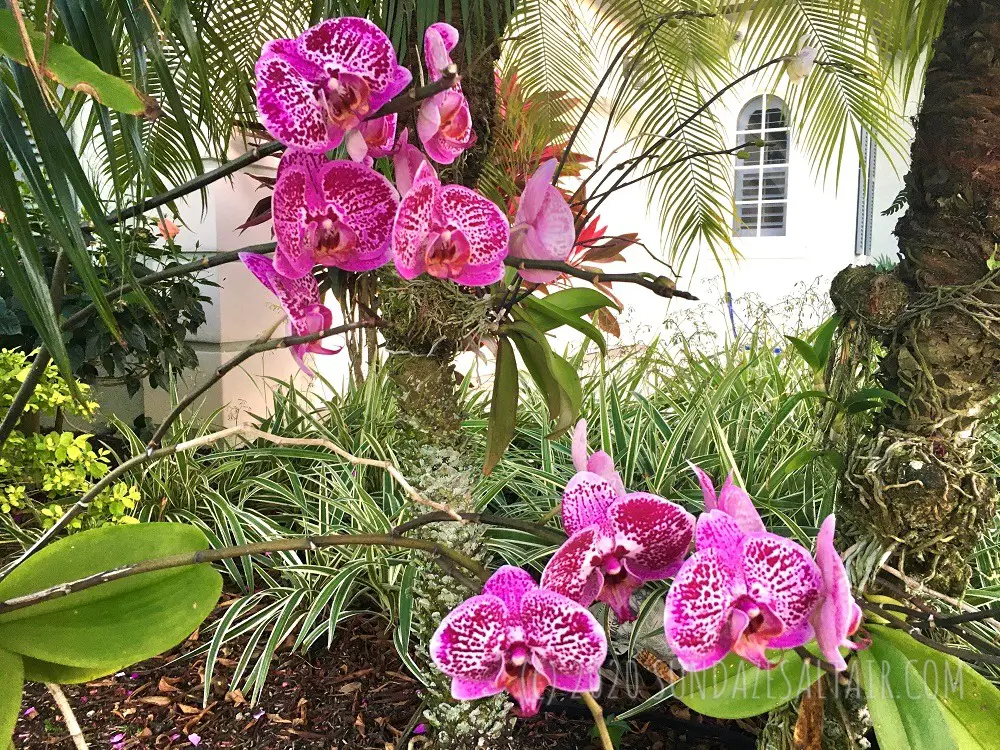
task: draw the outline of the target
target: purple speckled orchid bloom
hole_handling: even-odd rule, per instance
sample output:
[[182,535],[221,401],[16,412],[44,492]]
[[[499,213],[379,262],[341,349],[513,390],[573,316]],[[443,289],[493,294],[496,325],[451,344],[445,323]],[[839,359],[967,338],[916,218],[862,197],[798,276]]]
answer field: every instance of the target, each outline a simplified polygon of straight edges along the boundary
[[[476,136],[473,130],[469,104],[462,92],[460,82],[422,103],[418,112],[417,133],[429,157],[440,164],[451,164],[462,153],[475,143]],[[450,55],[458,42],[459,35],[457,29],[447,23],[437,23],[430,26],[425,33],[424,44],[425,61],[431,81],[441,80],[445,69],[452,63]]]
[[684,669],[694,671],[710,668],[732,651],[762,670],[775,666],[766,657],[765,650],[801,646],[813,638],[809,619],[820,600],[822,579],[820,572],[808,551],[796,542],[765,531],[745,533],[733,515],[717,508],[700,515],[696,528],[696,552],[683,565],[671,585],[665,604],[665,632],[667,640]]
[[292,150],[282,156],[272,200],[272,211],[278,248],[275,255],[274,267],[281,274],[292,279],[305,277],[317,263],[354,272],[374,270],[389,261],[390,253],[390,234],[398,202],[396,190],[386,178],[367,166],[344,160],[328,161],[321,155]]
[[425,162],[418,169],[410,189],[400,203],[392,233],[393,255],[398,272],[406,279],[413,279],[425,271],[433,276],[469,286],[483,286],[499,281],[503,276],[510,228],[505,216],[498,206],[473,190],[457,185],[442,185],[431,165]]
[[409,191],[416,175],[421,165],[427,162],[427,158],[417,147],[409,143],[409,133],[408,128],[403,128],[393,154],[393,161],[396,186],[400,196],[405,196]]
[[696,474],[703,493],[706,511],[719,510],[733,517],[741,530],[745,533],[750,533],[766,531],[765,525],[747,492],[734,484],[731,472],[718,494],[709,475],[698,466],[691,463],[691,467]]
[[418,135],[429,157],[439,164],[452,164],[457,157],[476,142],[476,135],[472,127],[471,115],[468,102],[460,90],[452,88],[427,99],[422,103],[418,113],[417,124]]
[[[561,192],[551,184],[558,160],[550,159],[542,164],[527,181],[519,201],[514,225],[511,231],[510,254],[515,257],[538,260],[565,261],[574,247],[576,234],[573,213]],[[560,272],[534,269],[524,269],[517,272],[527,281],[534,283],[550,283],[560,276]]]
[[692,541],[695,523],[693,516],[681,507],[655,495],[639,492],[620,495],[614,486],[601,475],[582,470],[570,480],[563,495],[562,508],[563,524],[569,538],[552,557],[543,572],[541,582],[543,587],[559,592],[586,606],[597,600],[607,603],[621,623],[635,620],[630,604],[631,594],[646,581],[669,578],[679,569]]
[[324,21],[293,39],[278,39],[266,43],[256,66],[258,108],[261,121],[274,137],[289,146],[320,154],[339,145],[347,132],[358,127],[365,119],[406,88],[413,77],[407,69],[399,65],[389,39],[374,23],[362,18],[344,17]]
[[[276,296],[288,317],[290,335],[306,335],[319,332],[331,327],[333,320],[332,312],[321,303],[317,282],[311,274],[298,279],[290,279],[277,272],[269,257],[242,252],[239,257],[256,278]],[[324,348],[321,340],[290,346],[293,357],[303,371],[311,377],[313,373],[304,361],[305,354],[336,354],[341,348],[332,349]]]
[[619,496],[624,496],[626,492],[623,481],[615,468],[613,460],[603,449],[588,455],[587,438],[587,423],[585,419],[580,419],[576,425],[572,442],[572,455],[574,466],[578,472],[590,472],[600,476],[613,485]]
[[438,668],[452,679],[452,695],[458,700],[470,700],[494,695],[506,691],[517,701],[521,717],[537,714],[542,694],[547,686],[572,692],[595,691],[600,687],[599,669],[607,654],[607,644],[603,630],[589,611],[562,595],[538,587],[530,574],[514,566],[503,566],[486,582],[482,594],[467,600],[444,618],[431,640],[430,653]]
[[387,156],[393,153],[396,136],[397,115],[394,113],[377,119],[364,121],[355,129],[348,132],[344,142],[348,154],[353,161],[371,166],[374,159]]
[[816,560],[822,579],[822,600],[812,615],[811,621],[817,643],[826,660],[838,670],[844,670],[848,667],[838,648],[858,649],[858,645],[847,639],[859,629],[862,613],[852,594],[844,563],[834,546],[835,517],[831,515],[824,520],[817,538]]

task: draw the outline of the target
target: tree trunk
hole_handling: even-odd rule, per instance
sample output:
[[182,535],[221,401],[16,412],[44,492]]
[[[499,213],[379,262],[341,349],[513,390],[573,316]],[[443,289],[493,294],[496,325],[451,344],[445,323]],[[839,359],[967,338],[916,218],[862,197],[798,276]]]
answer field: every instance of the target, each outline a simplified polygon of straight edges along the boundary
[[994,516],[997,494],[995,484],[981,472],[976,453],[976,428],[1000,388],[1000,277],[992,270],[1000,229],[1000,3],[975,0],[951,0],[927,75],[906,184],[908,209],[896,226],[902,261],[892,274],[881,274],[870,268],[847,268],[834,282],[832,293],[836,306],[870,332],[879,332],[888,347],[880,372],[883,383],[906,403],[882,414],[873,433],[852,453],[846,478],[845,511],[856,535],[879,541],[906,572],[947,593],[960,593],[969,583],[971,555]]

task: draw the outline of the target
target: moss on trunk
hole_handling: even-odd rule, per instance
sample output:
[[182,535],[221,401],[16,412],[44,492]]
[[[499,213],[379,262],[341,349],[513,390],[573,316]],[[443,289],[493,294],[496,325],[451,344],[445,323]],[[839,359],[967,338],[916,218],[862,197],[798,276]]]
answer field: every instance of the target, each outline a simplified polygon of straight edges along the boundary
[[839,277],[832,293],[838,308],[883,338],[888,350],[880,373],[884,384],[906,403],[882,414],[873,432],[855,448],[849,462],[845,508],[854,535],[877,538],[911,574],[950,594],[965,589],[970,571],[968,561],[996,510],[996,487],[978,471],[974,430],[1000,389],[1000,278],[988,269],[1000,232],[1000,164],[994,151],[1000,139],[1000,4],[975,0],[951,0],[928,72],[906,182],[908,209],[896,227],[903,260],[891,276],[853,269]]

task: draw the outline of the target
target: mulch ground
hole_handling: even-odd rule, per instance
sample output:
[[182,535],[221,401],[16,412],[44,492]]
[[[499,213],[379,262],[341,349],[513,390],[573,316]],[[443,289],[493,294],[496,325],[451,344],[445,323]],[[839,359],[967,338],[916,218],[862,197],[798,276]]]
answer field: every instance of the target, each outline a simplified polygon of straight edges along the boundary
[[[382,620],[356,618],[341,625],[332,648],[302,654],[286,652],[276,655],[260,701],[254,706],[239,691],[226,692],[240,649],[224,653],[214,674],[210,703],[203,708],[204,657],[178,658],[204,644],[196,635],[170,654],[140,664],[124,672],[86,685],[63,688],[92,749],[187,748],[284,750],[294,748],[384,750],[432,748],[421,736],[402,741],[420,704],[417,683],[405,673]],[[751,750],[754,739],[739,726],[715,724],[674,703],[671,708],[633,723],[620,744],[624,750],[669,750],[676,748],[699,750]],[[552,704],[536,718],[518,721],[515,742],[517,749],[582,750],[597,746],[588,738],[593,722],[579,703]],[[21,714],[14,736],[14,748],[30,750],[74,748],[61,715],[44,685],[30,684],[26,689]]]

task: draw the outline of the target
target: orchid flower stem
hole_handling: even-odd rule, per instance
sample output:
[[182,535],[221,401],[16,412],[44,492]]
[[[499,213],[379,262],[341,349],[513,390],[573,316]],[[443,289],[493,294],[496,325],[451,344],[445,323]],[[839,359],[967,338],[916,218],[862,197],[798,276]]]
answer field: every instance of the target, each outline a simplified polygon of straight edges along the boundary
[[813,654],[802,645],[793,649],[796,654],[801,658],[804,664],[818,668],[827,673],[835,675],[840,675],[839,671],[831,664]]
[[[657,136],[652,144],[640,155],[623,163],[632,163],[623,170],[621,176],[613,183],[611,192],[627,179],[639,163],[655,154],[661,146],[679,134],[683,129],[711,107],[717,101],[728,92],[746,80],[754,76],[773,65],[784,62],[786,58],[782,56],[763,63],[738,77],[721,88],[677,124],[673,129],[663,136]],[[606,198],[609,191],[605,191],[593,206],[589,206],[586,214],[579,226],[586,226]],[[597,185],[599,191],[609,177],[620,169],[617,165]],[[596,170],[584,180],[584,186],[597,174]]]
[[584,692],[580,694],[583,701],[592,714],[594,721],[603,750],[614,750],[614,745],[609,734],[602,708],[591,693]]
[[952,616],[929,609],[919,610],[890,603],[883,602],[878,605],[890,612],[896,612],[906,615],[908,623],[921,630],[932,631],[936,629],[949,631],[955,634],[984,653],[1000,656],[1000,648],[965,628],[960,626],[965,623],[974,623],[992,618],[1000,614],[1000,608],[981,610]]
[[394,535],[401,535],[418,528],[434,523],[455,521],[477,523],[520,531],[531,534],[542,541],[558,545],[566,541],[566,535],[555,529],[527,521],[495,515],[476,513],[458,513],[459,519],[445,512],[438,511],[433,513],[428,513],[401,524],[393,528],[390,533]]
[[197,387],[190,391],[176,405],[158,427],[147,445],[148,450],[154,450],[159,447],[170,427],[185,410],[201,398],[206,392],[226,375],[247,360],[261,353],[319,340],[330,336],[342,334],[356,329],[374,327],[378,324],[374,321],[363,320],[300,336],[291,336],[275,339],[270,338],[272,331],[268,331],[235,356],[223,364],[208,378]]
[[[125,284],[109,291],[106,295],[109,299],[119,297],[141,287],[172,278],[191,274],[238,260],[241,253],[267,254],[275,250],[275,242],[242,248],[234,251],[213,254],[188,263],[168,267],[160,271],[151,273],[141,277],[134,283]],[[0,446],[2,446],[16,425],[33,393],[44,370],[51,358],[51,353],[43,346],[38,349],[30,374],[23,382],[0,423]],[[97,308],[91,303],[65,319],[60,326],[63,331],[73,330],[87,321]],[[37,366],[39,372],[35,375],[31,374]],[[56,281],[55,270],[52,282]]]
[[[0,615],[111,582],[146,573],[275,552],[312,551],[327,547],[358,546],[374,546],[417,550],[430,553],[438,560],[445,560],[468,571],[482,583],[488,579],[489,573],[478,561],[452,548],[431,540],[419,539],[373,534],[339,534],[276,539],[237,546],[203,550],[157,558],[131,564],[64,583],[25,595],[0,602]],[[232,428],[233,433],[242,428]]]
[[862,602],[862,608],[867,611],[878,616],[885,621],[882,625],[907,632],[910,636],[919,642],[941,652],[971,663],[981,663],[995,665],[1000,665],[1000,656],[980,653],[969,649],[956,648],[938,642],[923,635],[918,627],[900,619],[887,609],[869,602]]
[[451,88],[461,81],[456,64],[451,64],[442,71],[442,77],[438,80],[421,87],[414,88],[404,92],[392,99],[375,112],[366,117],[365,121],[373,120],[387,115],[401,112],[414,107],[421,102]]
[[631,274],[612,274],[584,269],[563,262],[528,259],[508,256],[505,260],[505,264],[516,269],[536,269],[556,271],[594,283],[629,283],[636,284],[652,291],[659,296],[668,298],[675,297],[697,301],[697,297],[688,292],[676,289],[673,285],[672,280],[665,277],[654,277],[650,274],[635,273]]

